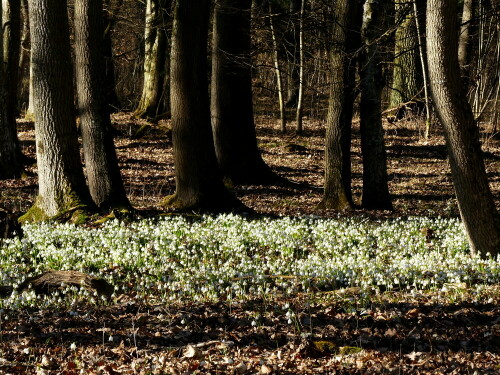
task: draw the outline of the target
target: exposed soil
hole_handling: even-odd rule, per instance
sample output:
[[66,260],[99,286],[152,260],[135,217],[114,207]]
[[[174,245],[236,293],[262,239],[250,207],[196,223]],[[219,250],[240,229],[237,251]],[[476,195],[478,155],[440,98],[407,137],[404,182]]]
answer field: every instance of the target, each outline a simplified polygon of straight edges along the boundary
[[[278,121],[268,116],[260,116],[257,120],[258,138],[263,157],[273,170],[291,181],[301,184],[296,186],[236,186],[233,191],[246,205],[263,214],[300,216],[304,215],[337,216],[337,212],[315,209],[322,196],[324,144],[324,122],[305,119],[304,125],[305,131],[303,136],[295,136],[290,123],[290,134],[284,136],[279,132]],[[458,214],[451,181],[444,139],[438,126],[433,124],[430,139],[424,140],[422,122],[404,120],[393,124],[386,123],[386,140],[388,159],[389,187],[393,198],[394,212],[369,212],[357,209],[354,213],[377,216],[438,215],[446,216]],[[126,189],[134,207],[148,214],[158,213],[160,200],[175,191],[174,168],[171,143],[168,133],[168,122],[162,121],[158,126],[149,126],[143,121],[134,120],[127,112],[113,115],[114,125],[118,131],[115,142]],[[16,212],[25,212],[33,202],[37,193],[36,164],[27,168],[29,176],[21,180],[0,181],[0,201],[2,206]],[[500,206],[500,138],[483,133],[482,137],[485,162],[491,187],[498,207]],[[362,173],[359,129],[355,122],[352,154],[353,166],[353,191],[356,201],[360,201],[362,186]],[[21,142],[24,153],[35,160],[35,153],[33,124],[20,121],[19,125]],[[133,136],[140,130],[140,137]]]

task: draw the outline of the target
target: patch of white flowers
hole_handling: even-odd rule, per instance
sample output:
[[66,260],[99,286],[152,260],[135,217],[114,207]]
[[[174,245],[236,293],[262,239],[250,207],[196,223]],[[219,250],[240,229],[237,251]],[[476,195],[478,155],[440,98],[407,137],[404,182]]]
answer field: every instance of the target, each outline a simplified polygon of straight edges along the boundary
[[[128,293],[135,294],[138,298],[163,302],[180,299],[211,300],[220,298],[241,299],[251,296],[265,296],[280,293],[292,294],[299,291],[311,291],[354,286],[385,289],[402,288],[417,290],[439,288],[448,283],[488,284],[500,282],[500,261],[492,258],[484,260],[470,254],[462,225],[457,219],[417,217],[384,221],[373,221],[357,218],[332,220],[312,218],[248,219],[233,215],[221,215],[216,217],[206,216],[196,220],[179,217],[168,217],[155,220],[144,220],[128,224],[117,221],[109,221],[97,230],[66,224],[28,224],[24,226],[25,239],[6,240],[0,249],[0,285],[19,285],[28,277],[39,274],[49,269],[76,270],[104,278],[115,286],[115,294]],[[31,292],[21,294],[13,292],[11,296],[0,300],[0,308],[46,307],[55,304],[71,305],[84,298],[88,301],[98,301],[99,297],[90,292],[69,287],[57,295],[40,297]],[[433,235],[427,238],[421,229],[431,229]]]

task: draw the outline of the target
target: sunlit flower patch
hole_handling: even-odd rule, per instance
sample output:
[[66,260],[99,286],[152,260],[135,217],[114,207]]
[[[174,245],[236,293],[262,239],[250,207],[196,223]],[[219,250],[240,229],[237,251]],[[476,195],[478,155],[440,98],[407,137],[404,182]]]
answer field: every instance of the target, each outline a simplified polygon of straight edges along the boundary
[[[148,301],[240,299],[304,292],[311,293],[354,286],[379,290],[418,290],[439,289],[450,283],[465,283],[469,285],[491,284],[500,282],[500,260],[491,258],[484,260],[470,254],[462,225],[458,220],[451,219],[418,217],[383,221],[373,221],[361,218],[326,219],[310,218],[250,219],[232,215],[221,215],[216,217],[206,216],[197,220],[180,217],[168,217],[155,220],[149,219],[127,224],[117,221],[109,221],[97,230],[66,224],[28,224],[24,226],[25,238],[5,241],[0,251],[0,285],[19,285],[27,278],[49,270],[75,270],[104,278],[115,287],[115,296],[126,294]],[[82,300],[98,303],[102,298],[91,292],[73,287],[69,287],[50,296],[37,296],[31,291],[20,293],[15,292],[0,301],[0,308],[47,307],[54,304],[70,306]]]

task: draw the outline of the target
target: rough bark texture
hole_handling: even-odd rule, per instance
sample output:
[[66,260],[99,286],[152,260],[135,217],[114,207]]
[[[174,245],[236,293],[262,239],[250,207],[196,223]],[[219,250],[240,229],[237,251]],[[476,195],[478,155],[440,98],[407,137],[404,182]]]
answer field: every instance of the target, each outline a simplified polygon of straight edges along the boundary
[[449,155],[449,159],[454,186],[461,216],[465,226],[472,252],[477,252],[484,256],[488,253],[494,255],[500,252],[500,228],[497,214],[489,187],[479,139],[479,130],[475,122],[460,79],[457,45],[456,0],[429,0],[427,4],[427,39],[428,61],[431,89],[438,116],[444,128]]
[[60,215],[66,212],[72,212],[70,220],[79,221],[80,208],[89,207],[91,200],[85,180],[80,159],[73,105],[73,83],[66,1],[38,0],[30,0],[29,4],[32,47],[33,89],[36,143],[39,184],[39,194],[33,207],[20,220],[42,220]]
[[78,108],[83,144],[87,179],[91,195],[95,204],[102,209],[116,208],[130,208],[121,177],[113,141],[110,119],[102,84],[104,76],[103,66],[104,62],[102,50],[102,0],[75,0],[75,65]]
[[209,3],[203,0],[190,1],[180,0],[175,4],[171,59],[172,132],[176,182],[176,191],[174,195],[166,198],[164,202],[165,207],[179,210],[218,211],[230,210],[241,204],[225,188],[217,163],[210,120],[210,105],[208,96],[207,67],[207,50]]
[[164,99],[169,94],[163,91],[164,87],[164,81],[167,76],[165,72],[167,53],[166,15],[167,0],[146,0],[145,40],[145,47],[143,83],[143,88],[141,98],[135,111],[135,116],[153,119],[167,110],[166,106],[169,102]]
[[390,108],[396,107],[400,104],[414,99],[422,89],[422,82],[421,65],[419,62],[418,37],[415,19],[415,14],[413,10],[413,4],[405,4],[396,4],[397,15],[397,19],[404,19],[396,30],[395,39],[395,53],[392,89],[390,99]]
[[13,113],[14,119],[17,115],[17,92],[19,72],[20,43],[21,33],[21,7],[20,0],[2,0],[3,4],[3,22],[4,36],[3,34],[4,46],[3,52],[4,58],[4,68],[6,69],[8,85],[9,99],[9,108]]
[[[15,9],[11,7],[4,8],[6,1],[2,0],[3,5],[0,2],[0,15],[3,11],[10,14],[10,19],[14,19],[14,24],[0,29],[0,56],[2,56],[2,69],[0,69],[0,179],[20,177],[22,170],[21,153],[17,136],[15,117],[17,82],[17,62],[12,54],[16,50],[12,45],[15,41]],[[17,11],[20,11],[18,6]],[[12,70],[13,66],[15,71]]]
[[331,76],[325,147],[325,182],[323,198],[318,208],[341,210],[353,208],[351,185],[351,128],[353,109],[355,74],[355,61],[352,54],[353,50],[357,48],[359,37],[354,33],[359,2],[344,0],[334,0],[333,5],[335,9],[335,18],[333,22],[332,43],[329,55],[330,61],[330,78]]
[[273,173],[263,160],[258,149],[257,144],[253,112],[250,51],[250,0],[223,0],[218,2],[215,8],[213,27],[212,61],[211,103],[212,126],[216,153],[219,165],[225,177],[235,184],[265,184],[279,181],[279,177]]
[[379,37],[385,32],[383,18],[386,14],[386,8],[375,0],[367,0],[364,5],[363,15],[362,36],[364,47],[360,64],[361,91],[360,114],[361,141],[363,164],[363,182],[362,207],[369,209],[393,209],[388,188],[386,153],[384,142],[384,131],[382,127],[381,104],[381,91],[383,86],[382,82],[380,41]]

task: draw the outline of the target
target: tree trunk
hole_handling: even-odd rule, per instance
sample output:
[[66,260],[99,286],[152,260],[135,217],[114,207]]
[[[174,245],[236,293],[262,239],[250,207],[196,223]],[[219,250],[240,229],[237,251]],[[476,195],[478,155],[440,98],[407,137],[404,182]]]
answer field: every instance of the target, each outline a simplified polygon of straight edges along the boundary
[[29,0],[32,48],[33,88],[35,125],[35,137],[37,152],[37,161],[39,181],[39,194],[34,205],[20,220],[25,221],[38,221],[68,213],[71,221],[78,222],[84,219],[82,212],[92,207],[91,198],[86,185],[80,158],[74,113],[73,92],[73,83],[66,1],[40,0]]
[[16,98],[17,84],[17,63],[12,53],[16,53],[13,44],[19,43],[15,41],[15,7],[3,8],[6,2],[0,3],[0,14],[4,11],[10,10],[10,19],[14,21],[8,28],[2,27],[0,30],[0,56],[2,56],[3,64],[0,70],[0,179],[15,178],[20,176],[22,171],[21,153],[17,136],[17,132],[15,118]]
[[171,59],[171,83],[172,129],[176,182],[176,193],[163,201],[164,207],[179,210],[214,211],[224,211],[233,209],[241,205],[237,199],[225,189],[217,163],[210,120],[210,105],[208,95],[207,66],[207,51],[209,2],[202,0],[191,1],[179,0],[175,4]]
[[361,140],[363,164],[363,182],[362,207],[369,209],[393,209],[388,188],[386,153],[384,142],[384,131],[382,126],[381,103],[382,80],[380,43],[379,39],[384,32],[384,23],[385,9],[375,0],[366,0],[363,13],[362,37],[364,48],[361,58],[360,67],[361,90],[360,115]]
[[325,156],[325,182],[323,198],[318,208],[323,209],[347,210],[354,208],[351,190],[351,128],[353,111],[355,74],[355,64],[353,53],[359,46],[356,42],[360,38],[355,34],[358,2],[346,0],[332,0],[335,9],[332,36],[332,45],[329,53],[330,63],[330,88],[328,112],[326,125]]
[[270,0],[268,1],[269,9],[269,26],[270,28],[273,47],[273,58],[274,68],[276,76],[278,96],[279,107],[280,111],[280,129],[283,134],[286,133],[286,113],[284,93],[283,86],[283,79],[280,65],[279,56],[278,44],[277,39],[276,30],[273,19],[272,3]]
[[475,21],[474,17],[477,0],[464,0],[463,7],[459,41],[458,54],[459,64],[462,71],[462,75],[466,82],[466,87],[468,87],[469,82],[469,67],[471,60],[471,37],[475,28]]
[[3,50],[4,62],[4,66],[6,69],[8,84],[9,100],[9,109],[13,111],[12,116],[17,117],[17,94],[19,71],[20,43],[21,31],[21,23],[20,14],[21,16],[20,0],[2,0],[3,4],[3,26],[4,32],[3,36],[4,44]]
[[300,49],[299,44],[300,34],[299,20],[301,8],[301,0],[290,0],[289,9],[289,15],[290,19],[288,29],[285,35],[285,49],[287,56],[288,65],[287,88],[287,96],[285,106],[290,108],[294,108],[298,105],[299,85],[300,82],[299,71]]
[[257,146],[253,109],[252,94],[250,27],[250,0],[219,0],[215,8],[213,27],[212,61],[211,102],[212,126],[218,163],[225,177],[229,179],[233,184],[269,184],[280,180],[263,161]]
[[[112,34],[116,21],[116,19],[111,10],[111,0],[104,0],[105,11],[103,13],[103,20],[104,30],[103,39],[104,43],[103,47],[104,59],[104,81],[106,102],[108,105],[110,114],[120,109],[120,103],[116,91],[116,82],[112,38]],[[123,0],[117,0],[115,7],[116,12],[120,9],[123,3]]]
[[130,204],[126,195],[119,169],[118,162],[114,146],[109,113],[106,103],[102,84],[104,77],[103,41],[102,36],[103,31],[102,16],[102,0],[75,0],[75,63],[78,109],[82,133],[87,179],[91,195],[95,204],[101,209],[119,208],[130,209]]
[[142,96],[136,109],[134,115],[138,117],[153,119],[167,111],[167,103],[164,98],[166,94],[163,90],[164,86],[164,81],[167,76],[165,72],[167,53],[166,15],[167,4],[167,0],[146,0],[146,7],[145,38],[145,51],[144,64],[143,87]]
[[29,71],[30,61],[30,38],[29,29],[28,0],[21,0],[21,16],[22,24],[21,28],[20,47],[21,48],[19,60],[19,65],[20,79],[18,91],[19,101],[19,107],[23,115],[25,115],[28,107],[30,79]]
[[458,43],[457,36],[456,7],[457,3],[453,0],[428,0],[427,7],[427,38],[428,64],[430,76],[431,89],[438,116],[444,128],[449,155],[449,160],[457,199],[461,215],[469,240],[471,251],[485,256],[489,253],[494,256],[500,252],[500,227],[498,223],[498,217],[487,179],[479,138],[479,130],[476,124],[461,81],[457,49]]
[[419,64],[418,38],[415,15],[412,3],[402,3],[396,5],[397,17],[398,20],[402,19],[401,24],[397,28],[395,36],[395,54],[393,76],[392,88],[389,107],[392,108],[414,99],[422,89],[422,77],[421,64]]

